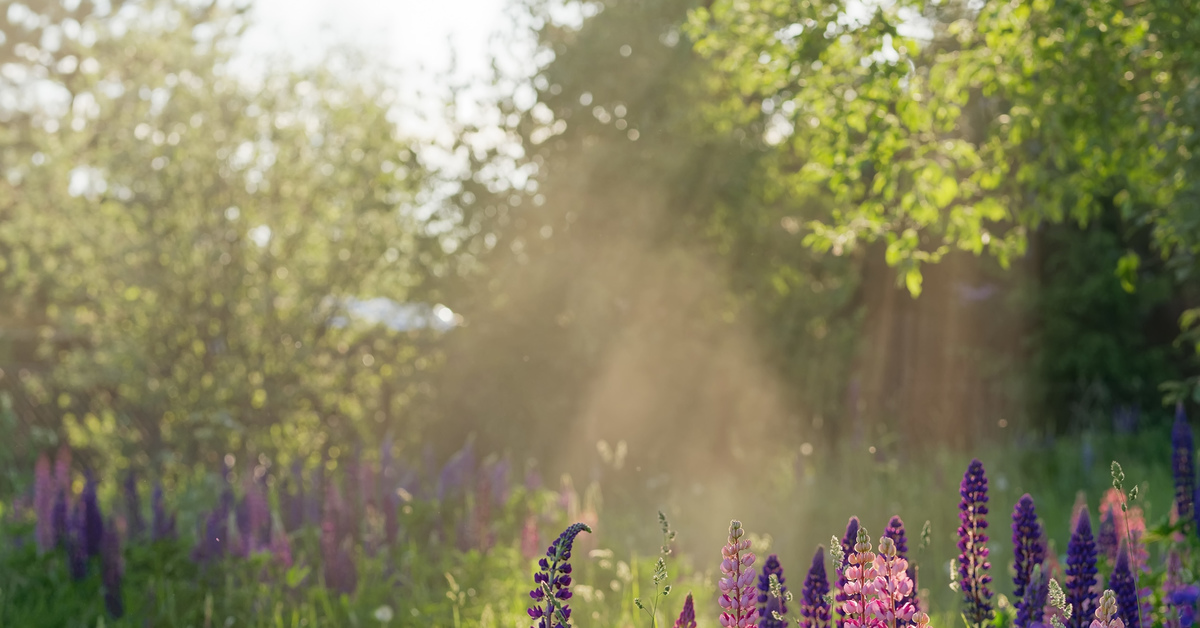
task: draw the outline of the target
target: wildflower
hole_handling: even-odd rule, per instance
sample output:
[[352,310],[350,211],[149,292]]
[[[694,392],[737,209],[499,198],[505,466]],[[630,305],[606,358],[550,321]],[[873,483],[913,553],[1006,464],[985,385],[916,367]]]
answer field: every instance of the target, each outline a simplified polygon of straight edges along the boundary
[[1045,556],[1045,547],[1042,528],[1036,517],[1034,499],[1028,494],[1024,494],[1014,507],[1012,518],[1012,540],[1014,548],[1014,590],[1013,595],[1016,600],[1017,615],[1015,623],[1018,628],[1027,628],[1035,611],[1041,611],[1026,606],[1026,588],[1031,585],[1034,570],[1043,564]]
[[[782,568],[776,554],[770,554],[765,562],[761,574],[758,578],[758,588],[757,602],[759,606],[758,613],[761,620],[759,624],[760,628],[785,628],[788,623],[784,620],[776,620],[773,614],[777,612],[782,616],[787,612],[785,595],[787,594]],[[771,578],[773,574],[779,587],[778,596],[772,594],[771,585]]]
[[686,598],[681,612],[675,623],[673,628],[697,628],[697,623],[695,615],[694,603],[692,594],[690,591]]
[[842,605],[842,613],[845,618],[845,625],[850,628],[863,628],[867,626],[867,604],[878,574],[875,564],[876,555],[871,549],[870,537],[865,529],[860,527],[857,533],[857,540],[847,558],[847,565],[843,571],[843,576],[846,581],[843,590],[845,601]]
[[174,513],[168,514],[166,510],[161,483],[156,483],[152,496],[152,540],[157,541],[176,538],[176,517]]
[[38,458],[35,469],[34,498],[34,508],[36,519],[35,538],[39,552],[44,553],[53,548],[55,544],[55,533],[53,517],[55,498],[54,482],[51,475],[50,461],[44,452]]
[[57,489],[57,494],[53,506],[51,518],[54,538],[56,546],[65,546],[68,540],[69,528],[67,492],[62,489]]
[[586,524],[576,523],[566,528],[549,547],[544,558],[539,561],[540,571],[533,576],[536,588],[530,591],[530,595],[535,605],[526,612],[535,621],[534,628],[568,628],[571,611],[567,604],[572,595],[569,589],[572,569],[569,563],[573,543],[580,532],[592,532]]
[[1068,628],[1084,628],[1086,618],[1094,613],[1097,595],[1095,589],[1097,581],[1097,552],[1092,533],[1089,513],[1085,510],[1082,514],[1078,524],[1070,539],[1067,554],[1066,577],[1066,600],[1072,610],[1072,617],[1068,618]]
[[1148,571],[1148,552],[1141,540],[1147,530],[1142,508],[1128,506],[1123,492],[1114,487],[1107,490],[1101,504],[1101,509],[1104,519],[1111,517],[1115,538],[1102,538],[1105,534],[1105,525],[1102,519],[1101,530],[1097,542],[1101,549],[1109,559],[1115,561],[1120,540],[1125,539],[1132,543],[1130,556],[1134,570]]
[[224,492],[217,506],[211,511],[204,524],[196,546],[191,554],[194,561],[201,563],[206,563],[219,559],[224,556],[228,542],[228,527],[229,507],[232,497],[229,492]]
[[1126,628],[1119,614],[1119,608],[1116,596],[1112,590],[1105,590],[1095,611],[1095,619],[1090,623],[1090,628]]
[[269,549],[272,556],[285,568],[290,568],[293,563],[292,553],[286,530],[280,525],[271,535]]
[[838,611],[837,628],[844,628],[846,618],[843,610],[844,604],[848,599],[844,591],[848,581],[845,574],[848,559],[856,542],[860,527],[860,523],[857,517],[852,516],[848,521],[845,534],[838,547],[841,551],[841,558],[840,563],[837,567],[838,579],[835,594],[836,607]]
[[440,472],[437,497],[439,501],[457,496],[471,484],[475,471],[474,439],[468,439],[467,443],[449,459]]
[[73,580],[83,580],[87,574],[87,555],[85,539],[84,508],[82,502],[77,501],[70,517],[68,534],[66,536],[66,545],[68,560],[68,567]]
[[758,617],[758,612],[754,605],[756,597],[755,589],[751,585],[754,581],[754,572],[749,568],[753,565],[755,558],[754,554],[748,551],[750,547],[750,540],[741,540],[745,532],[738,520],[731,521],[728,542],[722,550],[723,560],[721,566],[722,577],[718,583],[721,594],[718,601],[723,610],[719,621],[724,628],[757,628],[755,621]]
[[67,444],[62,444],[56,454],[54,469],[54,479],[56,487],[60,490],[69,493],[71,490],[71,479],[70,475],[71,459],[71,452]]
[[101,567],[105,606],[111,616],[118,619],[124,615],[124,609],[121,592],[121,580],[123,573],[123,564],[119,539],[116,529],[111,520],[106,528],[103,537],[101,553]]
[[[906,533],[903,521],[898,515],[891,517],[883,537],[892,539],[896,545],[897,557],[907,559],[908,550]],[[917,588],[916,581],[916,569],[910,564],[907,570],[906,574],[912,582],[913,594],[906,597],[902,603],[913,603],[915,608],[915,593]]]
[[1176,414],[1171,436],[1172,448],[1172,464],[1175,488],[1175,510],[1185,529],[1191,529],[1195,522],[1194,503],[1196,487],[1195,482],[1194,455],[1194,443],[1192,431],[1185,415],[1182,402],[1176,405]]
[[1130,558],[1126,546],[1123,542],[1119,549],[1119,553],[1116,564],[1110,576],[1108,588],[1115,594],[1118,613],[1125,626],[1131,628],[1140,628],[1139,602],[1134,575],[1130,567]]
[[992,616],[991,593],[987,586],[992,578],[987,574],[989,567],[986,529],[988,509],[987,481],[982,463],[976,458],[970,463],[960,486],[960,525],[958,529],[960,554],[958,560],[959,582],[966,604],[965,616],[971,624],[981,625]]
[[1106,509],[1102,504],[1101,509],[1101,521],[1097,533],[1096,540],[1099,552],[1110,560],[1112,560],[1117,556],[1118,546],[1119,546],[1115,518],[1111,509]]
[[324,574],[325,586],[331,590],[348,595],[352,594],[357,587],[357,574],[355,565],[347,547],[351,541],[351,537],[341,537],[333,520],[327,517],[326,521],[322,524],[321,547],[324,566]]
[[824,547],[818,547],[803,585],[800,603],[800,628],[828,628],[831,616],[830,607],[826,597],[829,592],[829,588],[824,561]]
[[128,538],[140,538],[145,530],[145,522],[141,510],[141,505],[139,495],[137,491],[137,480],[135,472],[131,469],[127,472],[124,484],[124,491],[126,511],[126,519],[128,527]]
[[82,495],[84,534],[84,547],[88,558],[99,555],[104,531],[104,525],[96,493],[96,482],[89,472]]
[[1046,605],[1049,592],[1049,581],[1046,570],[1042,569],[1042,565],[1037,565],[1034,569],[1030,580],[1024,588],[1024,595],[1018,599],[1018,611],[1017,620],[1013,623],[1019,628],[1029,628],[1035,626],[1043,626]]
[[916,611],[915,605],[908,601],[913,595],[913,585],[907,574],[908,561],[898,555],[896,543],[892,538],[884,537],[879,542],[878,553],[875,558],[874,566],[877,576],[873,584],[874,598],[868,602],[867,609],[877,625],[896,626],[896,622],[907,623]]

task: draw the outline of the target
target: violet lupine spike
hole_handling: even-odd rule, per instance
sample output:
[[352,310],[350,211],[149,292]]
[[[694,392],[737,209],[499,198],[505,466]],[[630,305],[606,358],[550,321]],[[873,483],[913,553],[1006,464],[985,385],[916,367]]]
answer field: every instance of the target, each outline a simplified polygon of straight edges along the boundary
[[152,510],[152,527],[151,534],[153,542],[176,538],[176,517],[174,513],[168,514],[165,504],[163,490],[161,483],[156,483],[152,496],[151,506]]
[[897,515],[890,519],[883,536],[892,539],[895,544],[898,557],[907,559],[907,550],[908,552],[906,533],[902,519]]
[[59,448],[56,454],[54,469],[54,478],[57,488],[62,491],[70,493],[71,489],[71,481],[70,472],[72,455],[70,448],[63,444]]
[[1012,540],[1014,548],[1014,588],[1013,597],[1017,600],[1015,625],[1019,628],[1029,628],[1032,612],[1025,605],[1026,588],[1031,584],[1034,571],[1045,560],[1045,548],[1042,528],[1037,519],[1034,500],[1029,494],[1024,494],[1015,505],[1012,517]]
[[723,628],[757,628],[758,610],[754,605],[757,595],[753,585],[755,572],[751,569],[756,557],[750,550],[750,540],[741,538],[746,534],[740,522],[734,519],[730,525],[728,542],[722,549],[721,577],[718,583],[720,594],[718,601],[723,611],[720,617],[720,622]]
[[777,612],[781,615],[788,613],[784,597],[772,597],[770,590],[770,576],[775,575],[780,587],[780,596],[786,595],[787,589],[781,565],[776,554],[770,554],[764,564],[762,571],[758,578],[757,591],[758,589],[757,599],[760,628],[785,628],[789,623],[785,620],[775,620],[773,613]]
[[1171,438],[1172,446],[1172,466],[1175,488],[1175,508],[1180,522],[1188,529],[1194,527],[1195,520],[1194,503],[1196,489],[1194,459],[1194,442],[1192,430],[1185,414],[1182,402],[1176,405],[1175,421],[1172,430]]
[[800,600],[800,628],[828,628],[830,624],[831,612],[826,596],[829,592],[829,586],[826,574],[825,563],[825,550],[824,546],[818,546],[810,567],[805,579]]
[[351,540],[347,537],[343,538],[339,536],[335,524],[331,519],[327,519],[322,525],[322,531],[321,544],[324,569],[323,573],[326,587],[333,591],[349,595],[353,593],[357,586],[357,574],[356,567],[346,546]]
[[1110,560],[1116,560],[1119,544],[1117,530],[1114,514],[1111,508],[1101,508],[1101,520],[1096,539],[1099,552],[1104,556]]
[[98,503],[96,482],[89,472],[82,495],[82,500],[84,520],[84,543],[85,551],[88,557],[99,556],[104,532],[104,525],[100,508]]
[[1139,611],[1139,601],[1135,578],[1131,568],[1129,554],[1126,546],[1123,542],[1119,548],[1119,552],[1115,566],[1110,576],[1108,587],[1115,593],[1118,613],[1127,628],[1140,628]]
[[87,562],[88,558],[85,539],[85,522],[84,508],[81,501],[77,501],[72,511],[69,522],[69,530],[65,540],[68,559],[68,567],[73,580],[83,580],[87,575]]
[[34,498],[34,509],[36,518],[35,539],[39,552],[44,553],[52,550],[56,542],[53,512],[55,507],[56,493],[54,486],[54,480],[51,474],[51,464],[47,455],[43,452],[38,458],[35,469]]
[[225,555],[228,544],[228,520],[231,497],[229,493],[225,492],[220,499],[217,506],[212,510],[204,523],[199,536],[197,544],[192,553],[193,560],[203,564],[221,559]]
[[697,628],[697,623],[695,613],[693,596],[690,591],[685,600],[683,607],[679,616],[674,624],[673,628]]
[[56,489],[57,494],[54,503],[52,513],[52,525],[55,542],[55,547],[64,547],[67,545],[69,530],[69,509],[66,490],[61,489]]
[[121,592],[121,582],[124,569],[121,552],[120,542],[114,523],[110,520],[104,532],[100,557],[105,606],[111,616],[119,620],[124,614],[124,607]]
[[544,558],[539,561],[539,571],[533,576],[536,588],[530,591],[530,596],[534,603],[533,607],[527,610],[528,615],[535,621],[533,628],[569,628],[571,610],[566,603],[572,596],[570,589],[572,568],[569,562],[574,541],[578,534],[585,531],[590,533],[592,528],[582,523],[576,523],[566,528],[549,547]]
[[987,544],[988,484],[983,465],[977,458],[970,463],[960,486],[960,525],[958,530],[960,554],[958,558],[959,584],[966,606],[964,614],[969,623],[979,626],[992,617],[991,592],[988,587],[991,577],[987,574],[990,567]]
[[837,613],[837,628],[844,628],[846,616],[843,609],[844,603],[849,599],[844,592],[845,587],[848,581],[845,575],[845,569],[857,539],[861,521],[855,516],[851,516],[848,522],[845,534],[841,542],[843,559],[842,564],[838,570],[838,575],[835,598]]
[[1084,628],[1089,625],[1086,618],[1092,616],[1095,611],[1097,596],[1096,588],[1097,580],[1097,552],[1092,533],[1089,512],[1085,509],[1082,513],[1076,528],[1072,534],[1068,545],[1066,569],[1066,584],[1065,588],[1066,602],[1072,607],[1072,615],[1066,623],[1067,628]]
[[[1020,600],[1020,607],[1025,613],[1024,624],[1019,624],[1025,628],[1044,626],[1045,612],[1049,594],[1049,577],[1045,571],[1038,569],[1032,577],[1032,581],[1025,587],[1025,594]],[[1018,620],[1022,619],[1019,611]]]
[[137,479],[136,474],[132,469],[128,471],[123,485],[126,511],[127,533],[128,538],[133,539],[140,538],[145,530],[145,521],[141,511],[141,503],[137,488]]

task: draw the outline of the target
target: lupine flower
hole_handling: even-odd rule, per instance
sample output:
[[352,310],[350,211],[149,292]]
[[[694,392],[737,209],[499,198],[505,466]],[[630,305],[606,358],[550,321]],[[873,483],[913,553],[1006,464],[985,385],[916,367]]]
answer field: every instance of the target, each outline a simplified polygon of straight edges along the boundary
[[857,540],[846,557],[846,565],[843,571],[843,576],[847,583],[841,588],[845,598],[841,611],[845,619],[845,625],[850,628],[865,628],[867,624],[867,608],[868,596],[878,575],[875,566],[875,555],[871,548],[870,538],[865,529],[860,527],[857,533]]
[[84,507],[81,501],[77,501],[71,513],[68,533],[66,537],[66,546],[68,558],[68,565],[72,578],[76,580],[83,580],[87,574],[87,560],[85,522]]
[[898,555],[895,541],[887,536],[879,541],[879,550],[874,560],[874,570],[877,575],[873,583],[868,584],[874,596],[867,604],[867,611],[876,626],[896,626],[898,620],[902,625],[908,622],[917,609],[913,603],[908,601],[913,596],[913,584],[907,574],[908,561]]
[[1076,492],[1076,499],[1072,508],[1072,514],[1070,524],[1070,529],[1074,530],[1078,525],[1079,520],[1082,514],[1087,508],[1087,504],[1086,493],[1081,490]]
[[1133,628],[1140,628],[1139,602],[1135,578],[1130,566],[1129,554],[1126,546],[1123,542],[1119,549],[1119,554],[1114,568],[1110,576],[1108,588],[1115,594],[1119,617],[1126,627]]
[[161,483],[156,483],[152,496],[152,540],[157,541],[168,539],[174,539],[176,535],[176,517],[174,513],[168,514],[165,505]]
[[825,548],[818,546],[803,585],[800,603],[800,628],[828,628],[831,616],[829,604],[825,597],[829,592],[829,586],[826,574],[824,558]]
[[1090,623],[1090,628],[1126,628],[1124,623],[1119,615],[1119,608],[1116,596],[1112,590],[1105,590],[1098,606],[1095,611],[1095,619]]
[[982,625],[992,615],[989,568],[987,541],[988,484],[982,463],[977,458],[970,463],[960,486],[960,526],[958,530],[960,555],[958,559],[959,582],[966,604],[965,616],[971,624]]
[[66,546],[69,532],[69,510],[66,491],[62,489],[56,489],[56,496],[52,512],[52,527],[56,546]]
[[88,557],[99,556],[104,532],[104,525],[96,493],[96,483],[91,473],[89,472],[82,495],[84,522],[84,543],[85,551]]
[[55,462],[55,473],[54,478],[56,486],[60,491],[70,493],[71,489],[71,482],[70,471],[72,454],[68,446],[64,443],[57,451]]
[[271,534],[270,540],[269,549],[272,556],[285,568],[289,568],[293,565],[293,560],[289,541],[286,530],[281,526]]
[[857,540],[860,524],[859,519],[853,515],[848,521],[846,531],[840,544],[842,552],[842,563],[838,570],[838,577],[835,595],[836,606],[838,613],[837,628],[844,628],[845,621],[844,604],[848,599],[844,592],[847,581],[845,574],[845,569],[847,565],[847,561]]
[[[1146,526],[1143,512],[1140,507],[1126,506],[1124,493],[1116,488],[1108,488],[1100,506],[1106,520],[1111,515],[1112,523],[1116,538],[1111,540],[1097,538],[1098,543],[1109,559],[1115,561],[1117,557],[1117,547],[1106,548],[1105,543],[1114,541],[1119,545],[1120,540],[1125,539],[1132,542],[1131,560],[1134,570],[1148,571],[1148,553],[1141,539],[1145,534]],[[1112,553],[1106,553],[1110,548]],[[1102,524],[1102,537],[1104,524]]]
[[1175,510],[1180,520],[1186,528],[1190,529],[1195,522],[1194,503],[1196,488],[1195,479],[1193,434],[1184,411],[1182,401],[1176,405],[1176,414],[1171,436],[1172,448],[1172,465],[1175,487]]
[[489,478],[489,485],[491,488],[491,496],[496,506],[502,507],[507,503],[510,495],[510,477],[511,464],[509,459],[506,457],[498,460],[490,466],[488,474]]
[[731,522],[728,541],[722,551],[723,560],[721,566],[722,576],[717,584],[721,593],[718,601],[723,610],[719,620],[723,628],[757,628],[758,611],[754,604],[757,596],[753,586],[754,578],[754,571],[750,569],[755,559],[754,554],[748,551],[750,547],[750,540],[741,540],[745,533],[739,521],[735,520]]
[[1042,528],[1036,517],[1034,500],[1029,494],[1025,494],[1018,501],[1014,508],[1012,519],[1012,540],[1014,548],[1014,589],[1013,596],[1016,600],[1017,617],[1014,624],[1019,628],[1028,628],[1035,610],[1025,606],[1026,589],[1031,583],[1034,570],[1043,563],[1045,556],[1045,547]]
[[1069,541],[1067,556],[1066,575],[1066,600],[1073,610],[1067,624],[1067,628],[1084,628],[1088,617],[1094,614],[1097,596],[1095,589],[1097,581],[1097,552],[1092,533],[1089,513],[1085,510],[1082,514],[1078,524]]
[[325,586],[331,590],[349,595],[353,593],[357,586],[357,575],[356,568],[347,548],[350,541],[349,537],[340,538],[332,519],[327,519],[322,525],[321,547],[324,566],[324,574]]
[[120,542],[115,526],[111,520],[105,530],[100,554],[105,606],[112,618],[120,618],[125,614],[121,592],[121,580],[123,573],[123,563],[121,553]]
[[1180,586],[1171,591],[1167,598],[1168,607],[1173,610],[1174,618],[1168,620],[1166,625],[1171,626],[1177,625],[1181,628],[1190,628],[1195,625],[1197,601],[1200,600],[1200,586],[1193,584]]
[[51,475],[51,464],[46,454],[42,453],[38,458],[35,469],[34,498],[34,508],[36,519],[35,538],[39,552],[44,553],[52,549],[56,541],[53,517],[56,491],[54,487],[54,481]]
[[536,558],[540,550],[540,543],[537,516],[531,512],[526,518],[522,528],[521,541],[521,547],[522,555],[528,560]]
[[[894,515],[890,520],[884,533],[884,537],[892,539],[895,543],[898,556],[907,560],[907,552],[908,550],[906,532],[902,519],[898,515]],[[909,596],[903,601],[907,603],[912,602],[916,606],[915,594],[917,589],[916,574],[916,570],[914,566],[910,564],[907,570],[907,576],[912,581],[913,595]]]
[[1049,591],[1049,578],[1045,569],[1036,568],[1030,581],[1024,589],[1024,594],[1019,600],[1017,622],[1024,621],[1025,623],[1015,623],[1019,628],[1036,627],[1044,626],[1045,613]]
[[689,592],[686,598],[681,612],[673,628],[697,628],[697,624],[695,614],[693,595]]
[[127,473],[124,486],[128,538],[140,538],[145,530],[145,523],[141,508],[140,498],[137,489],[137,480],[135,472],[131,469]]
[[569,589],[572,569],[569,563],[573,543],[580,532],[592,532],[586,524],[577,523],[568,527],[549,547],[545,557],[539,561],[540,570],[534,575],[535,588],[529,592],[535,605],[526,612],[535,622],[533,628],[568,628],[571,611],[566,602],[573,596]]
[[524,480],[525,488],[530,492],[536,491],[542,488],[543,483],[540,473],[536,467],[530,466],[526,471]]
[[439,479],[437,496],[440,501],[457,496],[472,483],[475,471],[474,440],[469,440],[464,446],[450,458],[442,469]]
[[193,560],[200,563],[206,563],[217,560],[225,555],[228,542],[228,527],[229,505],[232,498],[229,493],[225,492],[214,509],[210,513],[205,522],[199,536],[197,544],[192,553]]
[[1164,617],[1164,628],[1181,628],[1179,608],[1173,602],[1172,595],[1182,584],[1182,560],[1178,549],[1173,547],[1167,552],[1165,576],[1163,584],[1163,600],[1166,606]]
[[[781,565],[776,554],[770,554],[765,562],[757,584],[758,593],[757,598],[760,628],[785,628],[789,623],[785,620],[778,620],[773,617],[776,611],[781,615],[787,614],[787,610],[784,596],[787,591]],[[775,575],[780,588],[780,597],[771,596],[771,575]]]

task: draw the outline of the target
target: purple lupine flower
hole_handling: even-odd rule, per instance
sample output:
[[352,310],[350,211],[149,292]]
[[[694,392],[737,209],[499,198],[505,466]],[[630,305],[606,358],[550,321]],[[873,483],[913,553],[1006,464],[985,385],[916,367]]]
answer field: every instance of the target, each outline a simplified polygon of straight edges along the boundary
[[111,616],[118,619],[124,615],[124,607],[121,592],[121,581],[124,568],[121,553],[120,541],[114,524],[110,519],[103,536],[102,549],[100,554],[105,606]]
[[960,555],[958,559],[959,583],[966,605],[965,616],[970,624],[981,625],[992,616],[989,568],[987,541],[988,484],[983,465],[977,458],[970,463],[960,486],[960,525],[958,529]]
[[136,474],[131,468],[127,473],[124,484],[124,493],[126,510],[127,532],[128,538],[133,539],[141,537],[145,530],[145,523],[141,508],[140,498],[137,489],[137,481]]
[[54,476],[55,483],[58,489],[65,492],[70,493],[71,489],[71,482],[70,471],[72,455],[68,445],[62,444],[56,454]]
[[286,531],[281,528],[273,531],[270,537],[269,551],[279,564],[286,568],[290,568],[293,564],[293,560],[290,543]]
[[84,508],[82,501],[77,501],[70,516],[69,529],[66,539],[69,572],[74,580],[83,580],[87,574],[87,563],[88,557],[86,549],[86,532]]
[[218,560],[225,555],[228,544],[228,521],[230,504],[233,496],[226,490],[222,495],[216,507],[212,510],[207,518],[199,535],[198,542],[192,553],[192,559],[199,563],[207,563]]
[[42,453],[38,458],[35,469],[34,496],[34,508],[36,519],[35,538],[39,552],[44,553],[51,550],[54,546],[56,541],[53,517],[53,512],[55,505],[55,491],[50,462],[46,454]]
[[158,541],[176,538],[176,517],[174,513],[168,514],[165,505],[163,491],[161,483],[156,483],[152,496],[152,541]]
[[907,559],[907,542],[906,533],[902,519],[897,515],[891,518],[884,532],[883,537],[892,539],[895,544],[898,557]]
[[506,457],[495,461],[488,469],[488,481],[491,491],[491,496],[496,506],[503,507],[508,501],[510,494],[510,481],[509,477],[511,468],[511,464],[508,458]]
[[1172,448],[1172,465],[1175,487],[1175,510],[1181,524],[1187,529],[1191,529],[1195,523],[1194,503],[1196,490],[1194,460],[1194,441],[1192,432],[1181,401],[1176,405],[1176,414],[1171,436]]
[[539,561],[540,570],[534,575],[535,588],[529,592],[535,605],[526,612],[535,622],[533,628],[568,628],[571,611],[566,601],[572,597],[570,590],[572,568],[569,562],[574,541],[580,532],[591,532],[591,528],[580,522],[567,527],[549,547],[545,557]]
[[97,487],[95,479],[89,471],[82,496],[84,523],[84,543],[85,551],[88,557],[99,556],[104,532],[104,525],[96,491]]
[[783,597],[775,597],[770,594],[770,576],[775,575],[778,580],[781,595],[786,594],[788,588],[784,585],[785,580],[780,562],[776,554],[770,554],[765,562],[759,578],[757,587],[758,591],[757,600],[759,607],[759,628],[785,628],[789,623],[785,620],[776,620],[773,613],[777,612],[781,615],[786,614],[787,608]]
[[1031,582],[1024,588],[1024,595],[1020,600],[1018,620],[1022,619],[1020,613],[1022,609],[1025,615],[1023,619],[1026,623],[1021,626],[1033,628],[1041,628],[1045,626],[1044,620],[1049,592],[1049,577],[1046,572],[1041,569],[1036,569]]
[[542,488],[543,484],[541,476],[536,466],[529,466],[526,471],[524,481],[525,487],[528,492],[533,492]]
[[1119,616],[1127,628],[1140,628],[1140,622],[1139,601],[1135,578],[1130,566],[1129,551],[1123,542],[1119,548],[1119,552],[1116,564],[1110,576],[1108,588],[1115,593]]
[[438,485],[438,501],[457,496],[469,486],[473,479],[475,471],[474,441],[469,439],[466,444],[447,461],[440,474]]
[[721,577],[718,582],[719,595],[718,602],[723,611],[720,617],[720,624],[726,628],[757,628],[758,611],[754,604],[756,592],[752,584],[754,580],[754,572],[751,568],[756,556],[749,551],[751,542],[747,539],[743,540],[744,530],[738,520],[731,521],[727,544],[722,549]]
[[1168,552],[1166,559],[1166,571],[1163,586],[1163,600],[1166,607],[1164,615],[1164,628],[1181,628],[1181,609],[1172,601],[1172,595],[1182,584],[1182,561],[1178,548],[1172,547]]
[[838,570],[838,577],[835,595],[836,607],[838,611],[837,628],[844,628],[847,616],[844,610],[845,604],[850,598],[843,592],[848,581],[845,575],[845,570],[848,564],[848,559],[854,548],[860,527],[860,522],[856,516],[851,516],[848,522],[845,534],[841,542],[843,559],[842,564]]
[[1107,557],[1111,560],[1116,558],[1119,545],[1116,523],[1114,513],[1111,508],[1102,508],[1101,519],[1100,525],[1097,532],[1097,546],[1101,554]]
[[1045,548],[1041,524],[1037,520],[1034,501],[1029,494],[1024,494],[1015,505],[1012,517],[1012,540],[1014,548],[1014,589],[1013,596],[1016,600],[1017,614],[1015,624],[1018,628],[1028,628],[1033,612],[1039,609],[1030,609],[1025,606],[1025,598],[1026,588],[1031,585],[1033,573],[1036,567],[1043,564],[1045,556]]
[[58,488],[52,512],[52,524],[55,541],[56,546],[66,546],[69,532],[69,509],[66,491]]
[[1085,628],[1088,624],[1087,618],[1094,614],[1097,597],[1097,551],[1092,532],[1089,512],[1085,509],[1082,513],[1076,528],[1072,534],[1068,545],[1066,571],[1066,601],[1072,608],[1072,615],[1067,622],[1067,628]]
[[697,623],[695,613],[693,596],[689,591],[680,614],[673,627],[674,628],[697,628]]
[[826,596],[829,592],[829,588],[824,561],[825,548],[819,545],[803,585],[800,603],[800,628],[829,628],[831,612]]
[[330,517],[322,525],[322,536],[321,541],[325,586],[333,591],[349,595],[353,593],[357,586],[357,574],[356,567],[347,547],[352,542],[350,537],[339,535],[336,524]]

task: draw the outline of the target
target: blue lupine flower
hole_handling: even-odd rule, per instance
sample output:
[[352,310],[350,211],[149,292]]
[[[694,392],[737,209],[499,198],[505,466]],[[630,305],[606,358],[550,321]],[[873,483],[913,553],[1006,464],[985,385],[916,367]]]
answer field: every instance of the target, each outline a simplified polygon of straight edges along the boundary
[[535,620],[534,628],[568,628],[571,611],[567,604],[572,595],[569,589],[572,569],[569,563],[573,542],[580,532],[591,532],[591,528],[581,522],[568,527],[549,547],[545,557],[539,561],[540,570],[534,576],[536,588],[530,591],[530,595],[535,605],[527,611],[530,617]]
[[1194,443],[1193,434],[1185,413],[1182,402],[1176,405],[1176,414],[1171,436],[1172,446],[1172,464],[1175,486],[1175,508],[1180,522],[1190,529],[1194,526],[1195,519],[1194,506],[1196,494],[1194,459]]
[[99,555],[104,531],[104,524],[98,502],[96,490],[97,486],[93,476],[89,471],[82,495],[84,535],[84,548],[88,558]]
[[847,581],[844,574],[850,556],[854,551],[854,546],[857,540],[860,523],[858,517],[852,516],[848,522],[845,534],[841,542],[843,559],[838,572],[838,578],[835,599],[838,612],[837,623],[837,628],[844,628],[847,617],[844,612],[844,603],[850,599],[844,592]]
[[787,610],[786,603],[782,597],[775,597],[770,594],[770,576],[775,575],[779,581],[781,595],[786,594],[785,578],[777,555],[771,554],[764,563],[762,572],[758,579],[758,595],[757,600],[759,607],[759,628],[785,628],[789,623],[785,620],[778,620],[774,618],[773,612],[777,612],[781,615],[786,614]]
[[831,616],[831,610],[826,597],[829,592],[829,586],[826,574],[825,563],[825,548],[819,546],[814,556],[803,586],[800,603],[800,628],[828,628]]
[[1072,615],[1067,622],[1067,628],[1084,628],[1088,626],[1096,608],[1098,594],[1095,588],[1097,581],[1097,549],[1093,538],[1089,512],[1085,509],[1081,514],[1077,526],[1070,539],[1068,546],[1066,569],[1066,600],[1072,609]]
[[1024,494],[1018,501],[1014,508],[1012,525],[1014,553],[1014,596],[1016,600],[1017,616],[1014,624],[1019,628],[1027,628],[1037,614],[1040,621],[1041,608],[1031,609],[1026,606],[1026,587],[1030,586],[1033,573],[1036,567],[1043,564],[1045,556],[1045,547],[1042,528],[1036,517],[1034,499],[1028,494]]
[[1115,592],[1118,609],[1118,614],[1127,628],[1140,628],[1139,602],[1135,578],[1130,566],[1129,551],[1123,542],[1120,546],[1116,564],[1110,577],[1108,588]]
[[981,625],[992,616],[989,568],[987,541],[988,483],[982,463],[976,458],[970,464],[960,485],[960,526],[958,530],[960,555],[958,559],[959,583],[966,605],[965,616],[969,622],[975,625]]

